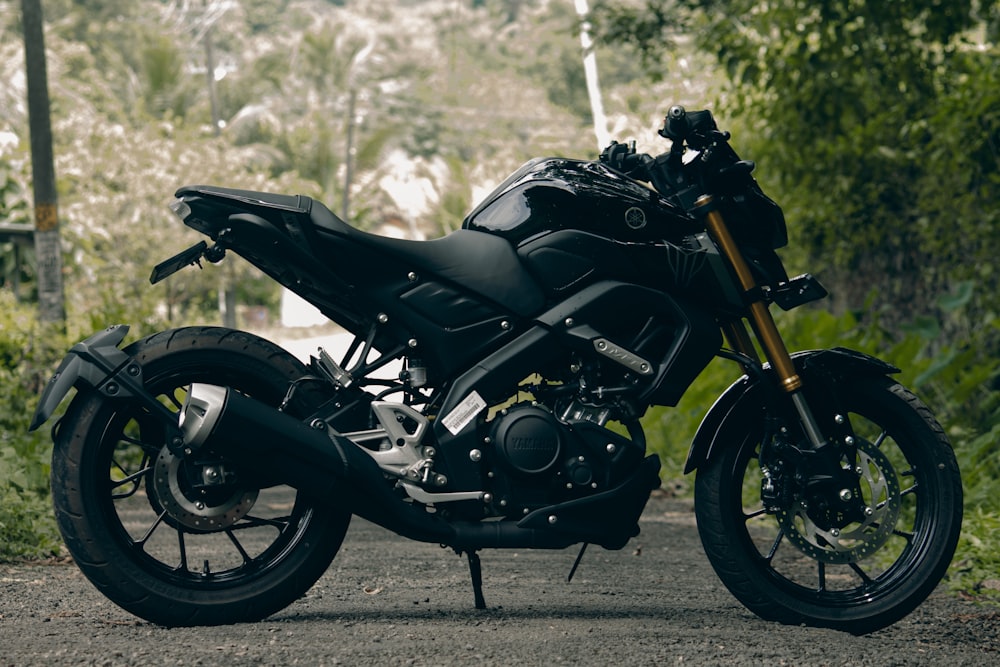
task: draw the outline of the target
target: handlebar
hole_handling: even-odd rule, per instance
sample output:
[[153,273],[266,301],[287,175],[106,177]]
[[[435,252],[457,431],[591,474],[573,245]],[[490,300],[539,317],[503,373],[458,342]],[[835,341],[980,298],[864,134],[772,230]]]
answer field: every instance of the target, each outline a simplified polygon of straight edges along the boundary
[[701,150],[720,139],[727,140],[730,136],[728,132],[720,132],[710,110],[688,111],[682,106],[674,105],[668,111],[664,121],[664,126],[659,132],[660,136],[669,139],[673,142],[672,151],[682,152],[685,143],[695,150]]
[[[689,112],[677,104],[668,110],[659,134],[672,142],[670,150],[655,157],[636,153],[635,142],[627,145],[613,142],[600,155],[601,162],[629,177],[650,183],[660,195],[671,200],[689,213],[694,213],[705,195],[718,196],[717,204],[742,232],[744,240],[750,238],[774,250],[787,244],[787,230],[781,208],[762,191],[751,174],[755,166],[753,162],[741,159],[729,143],[730,134],[719,130],[709,110]],[[698,153],[693,159],[683,160],[686,146]]]
[[621,144],[613,140],[600,155],[601,162],[628,176],[637,180],[650,181],[649,166],[654,161],[652,157],[646,154],[641,154],[636,152],[634,141],[627,144]]
[[[687,209],[687,200],[698,194],[726,188],[726,184],[744,180],[753,168],[753,163],[742,161],[727,143],[731,134],[719,130],[710,110],[688,111],[682,106],[675,105],[670,107],[664,119],[664,124],[658,133],[672,142],[670,150],[654,158],[648,155],[636,153],[634,141],[627,145],[613,141],[600,155],[601,162],[634,179],[652,183],[653,187],[664,196],[678,196]],[[682,158],[687,146],[701,153],[697,159],[686,164]]]

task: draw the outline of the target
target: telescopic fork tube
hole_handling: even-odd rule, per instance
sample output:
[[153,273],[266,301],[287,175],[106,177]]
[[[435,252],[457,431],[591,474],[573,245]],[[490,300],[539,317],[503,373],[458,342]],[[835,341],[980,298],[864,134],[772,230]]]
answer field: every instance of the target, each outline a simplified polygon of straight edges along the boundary
[[749,319],[752,327],[763,348],[765,355],[777,373],[780,386],[790,397],[799,415],[807,436],[814,447],[819,448],[825,441],[801,391],[803,383],[795,368],[794,363],[776,326],[772,316],[757,287],[757,283],[748,264],[741,253],[711,195],[704,195],[696,201],[693,212],[704,217],[707,230],[733,268],[744,294],[749,295]]

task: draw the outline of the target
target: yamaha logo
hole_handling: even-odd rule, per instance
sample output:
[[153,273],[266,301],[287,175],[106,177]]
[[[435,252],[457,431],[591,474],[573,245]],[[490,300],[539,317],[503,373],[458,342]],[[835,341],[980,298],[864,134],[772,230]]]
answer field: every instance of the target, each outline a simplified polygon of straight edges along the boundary
[[646,214],[641,208],[635,207],[631,207],[625,211],[625,221],[628,227],[635,230],[643,228],[646,224]]
[[545,437],[512,437],[510,449],[512,453],[533,452],[543,452],[547,453],[553,450],[559,445],[555,438]]

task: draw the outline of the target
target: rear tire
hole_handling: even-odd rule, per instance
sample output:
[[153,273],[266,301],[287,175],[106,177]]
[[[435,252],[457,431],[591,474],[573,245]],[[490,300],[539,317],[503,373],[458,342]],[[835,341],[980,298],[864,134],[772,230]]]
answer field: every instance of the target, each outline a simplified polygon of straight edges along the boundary
[[872,520],[826,532],[810,520],[803,504],[778,514],[764,512],[761,497],[762,473],[758,462],[764,425],[748,420],[750,428],[741,442],[733,442],[698,471],[695,492],[697,525],[708,558],[725,586],[750,610],[769,621],[835,628],[861,635],[888,626],[911,612],[927,597],[942,578],[952,558],[959,537],[962,514],[962,486],[955,457],[943,431],[926,406],[902,386],[886,378],[858,378],[840,392],[858,443],[857,471],[864,471],[861,487]]
[[[80,393],[71,404],[56,433],[51,477],[56,517],[66,545],[83,573],[113,602],[141,618],[164,626],[212,625],[259,620],[283,608],[302,596],[325,571],[340,547],[350,521],[350,512],[316,505],[290,487],[258,489],[240,479],[237,461],[217,461],[212,464],[226,475],[224,485],[197,484],[197,471],[216,472],[174,458],[164,446],[163,427],[135,402],[108,399],[93,391]],[[157,333],[124,349],[141,365],[145,388],[176,412],[187,388],[193,381],[228,386],[276,407],[285,395],[289,382],[307,374],[306,368],[286,351],[256,336],[228,329],[195,327]]]

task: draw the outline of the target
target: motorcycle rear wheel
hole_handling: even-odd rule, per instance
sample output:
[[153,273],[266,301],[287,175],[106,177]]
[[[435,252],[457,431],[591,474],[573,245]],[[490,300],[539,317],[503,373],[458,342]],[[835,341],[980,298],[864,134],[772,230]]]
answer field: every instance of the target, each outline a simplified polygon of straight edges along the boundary
[[735,443],[697,472],[695,495],[697,523],[706,554],[724,585],[749,609],[764,619],[785,623],[829,627],[861,635],[888,626],[911,612],[931,593],[948,568],[959,537],[962,513],[962,486],[954,453],[943,431],[926,406],[906,388],[886,378],[862,378],[841,391],[858,444],[858,471],[865,470],[861,488],[875,519],[867,525],[843,528],[854,540],[841,542],[836,531],[825,531],[810,520],[804,506],[777,515],[765,512],[761,500],[762,473],[758,461],[763,425],[756,425],[740,443]]
[[[167,451],[162,424],[133,401],[108,399],[93,391],[77,394],[56,430],[51,477],[56,518],[67,547],[83,573],[113,602],[141,618],[165,626],[215,625],[259,620],[283,608],[302,596],[327,569],[340,547],[350,520],[350,513],[316,505],[290,487],[256,488],[239,477],[238,461],[217,461],[192,467]],[[277,407],[291,381],[307,374],[305,367],[287,352],[267,341],[246,333],[216,327],[194,327],[162,332],[130,345],[125,351],[141,364],[145,388],[176,412],[190,383],[203,382],[231,387]],[[198,483],[205,475],[220,475],[227,481],[217,485]]]

